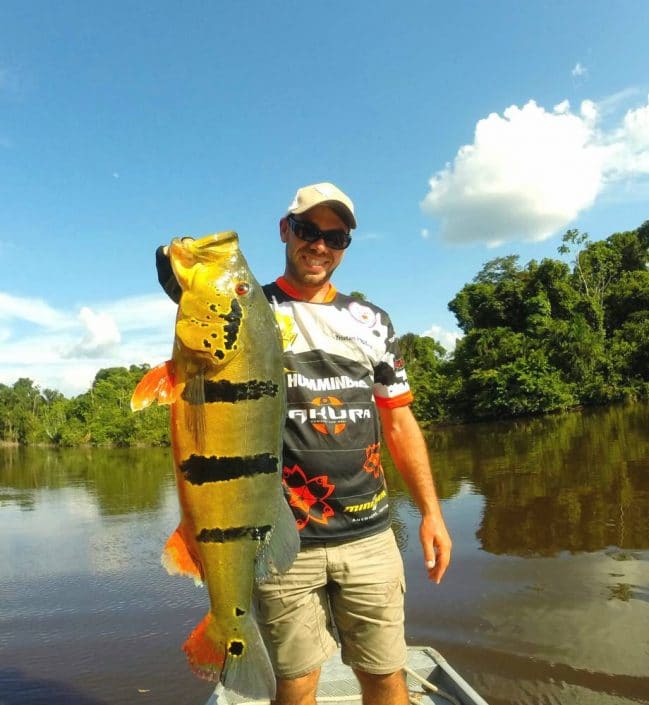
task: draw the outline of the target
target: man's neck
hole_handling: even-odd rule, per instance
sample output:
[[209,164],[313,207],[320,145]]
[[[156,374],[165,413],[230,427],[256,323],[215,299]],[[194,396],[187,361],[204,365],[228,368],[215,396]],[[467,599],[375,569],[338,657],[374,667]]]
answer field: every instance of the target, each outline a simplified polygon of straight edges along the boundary
[[306,286],[302,283],[294,281],[291,277],[285,274],[279,278],[278,282],[283,288],[288,289],[288,293],[298,299],[312,303],[323,303],[331,300],[335,291],[333,285],[328,281],[320,285],[310,286]]

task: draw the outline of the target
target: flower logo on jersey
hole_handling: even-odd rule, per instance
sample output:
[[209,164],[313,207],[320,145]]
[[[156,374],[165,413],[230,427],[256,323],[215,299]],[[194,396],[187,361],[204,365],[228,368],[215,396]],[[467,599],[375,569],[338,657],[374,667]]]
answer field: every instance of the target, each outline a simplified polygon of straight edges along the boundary
[[311,521],[321,524],[327,524],[329,518],[334,514],[334,510],[325,500],[331,495],[335,488],[329,481],[328,475],[321,475],[308,479],[301,467],[295,465],[291,468],[283,467],[283,481],[289,492],[289,504],[305,516],[296,519],[297,529],[301,530]]
[[365,461],[363,465],[363,470],[369,474],[373,474],[374,478],[378,478],[380,474],[383,474],[383,471],[380,459],[380,445],[378,444],[372,444],[365,449],[366,457]]
[[340,399],[329,396],[315,397],[311,403],[316,409],[316,420],[311,422],[314,429],[325,435],[335,435],[341,433],[346,427],[346,423],[340,420],[346,418],[345,413],[341,414],[343,403]]
[[349,305],[348,309],[353,318],[363,324],[369,327],[373,326],[376,320],[376,314],[372,309],[358,301],[354,300]]

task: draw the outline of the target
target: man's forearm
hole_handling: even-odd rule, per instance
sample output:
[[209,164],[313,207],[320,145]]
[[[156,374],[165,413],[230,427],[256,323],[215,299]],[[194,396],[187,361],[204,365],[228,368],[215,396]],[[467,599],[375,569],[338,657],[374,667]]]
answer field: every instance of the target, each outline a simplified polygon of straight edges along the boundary
[[392,410],[390,414],[381,413],[383,435],[395,465],[406,483],[413,499],[422,515],[432,514],[441,515],[427,448],[425,440],[417,422],[409,408],[405,407],[401,409]]
[[418,424],[409,407],[394,409],[381,409],[380,413],[384,437],[396,466],[406,483],[413,498],[421,513],[422,519],[419,531],[419,536],[423,551],[425,564],[429,578],[436,583],[440,582],[450,561],[451,549],[451,540],[443,518],[433,479],[426,443]]

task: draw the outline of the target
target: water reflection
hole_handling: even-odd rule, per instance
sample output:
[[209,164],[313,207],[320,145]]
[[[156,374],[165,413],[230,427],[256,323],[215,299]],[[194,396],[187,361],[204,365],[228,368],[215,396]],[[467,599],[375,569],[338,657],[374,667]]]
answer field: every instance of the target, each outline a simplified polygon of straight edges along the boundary
[[2,693],[0,697],[0,703],[11,705],[68,705],[73,702],[77,705],[105,705],[103,701],[85,695],[67,684],[54,680],[41,680],[26,676],[23,672],[17,669],[4,669],[0,667],[0,684],[2,684]]
[[[429,434],[429,444],[434,461],[439,494],[446,500],[456,496],[465,479],[486,501],[481,524],[477,534],[482,548],[495,554],[552,556],[564,551],[593,551],[612,546],[622,549],[649,548],[649,406],[633,405],[512,422],[456,427],[437,430]],[[406,490],[386,458],[386,468],[393,486],[401,493]]]
[[431,588],[422,577],[421,556],[417,540],[418,517],[405,493],[405,486],[386,458],[386,470],[393,490],[395,525],[404,553],[408,578],[406,625],[410,642],[435,644],[492,704],[589,703],[600,705],[649,702],[649,433],[649,405],[636,405],[506,423],[496,423],[438,429],[429,434],[429,444],[446,517],[454,542],[453,560],[442,586]]
[[162,504],[164,493],[173,481],[169,449],[157,448],[146,449],[96,448],[66,449],[20,448],[0,448],[0,505],[13,503],[26,510],[34,508],[37,490],[57,490],[73,487],[82,488],[96,503],[100,514],[105,515],[134,513],[159,509]]
[[[431,586],[426,579],[417,537],[418,516],[403,482],[386,457],[384,463],[391,489],[393,522],[408,574],[407,631],[410,642],[435,645],[493,705],[574,702],[604,705],[649,701],[649,405],[634,405],[522,421],[442,428],[432,431],[428,438],[445,515],[454,540],[454,558],[442,586]],[[127,704],[145,698],[159,705],[205,702],[210,687],[191,675],[179,646],[207,609],[207,596],[188,581],[166,575],[158,562],[162,544],[176,525],[178,509],[168,449],[85,449],[65,450],[0,448],[0,703],[23,703],[20,693],[31,693],[36,704],[43,689],[70,705]]]

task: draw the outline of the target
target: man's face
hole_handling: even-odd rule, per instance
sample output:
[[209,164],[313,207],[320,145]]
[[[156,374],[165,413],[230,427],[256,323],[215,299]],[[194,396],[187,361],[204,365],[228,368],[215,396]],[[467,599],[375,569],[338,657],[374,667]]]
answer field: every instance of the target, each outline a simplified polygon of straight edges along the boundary
[[[344,250],[338,250],[328,247],[322,239],[309,243],[302,240],[295,234],[286,219],[282,219],[280,229],[282,241],[286,243],[286,267],[285,276],[293,285],[310,289],[315,289],[323,286],[327,283],[344,256]],[[323,231],[332,230],[343,230],[348,231],[348,227],[335,211],[325,205],[319,205],[296,217],[298,220],[311,222]]]

